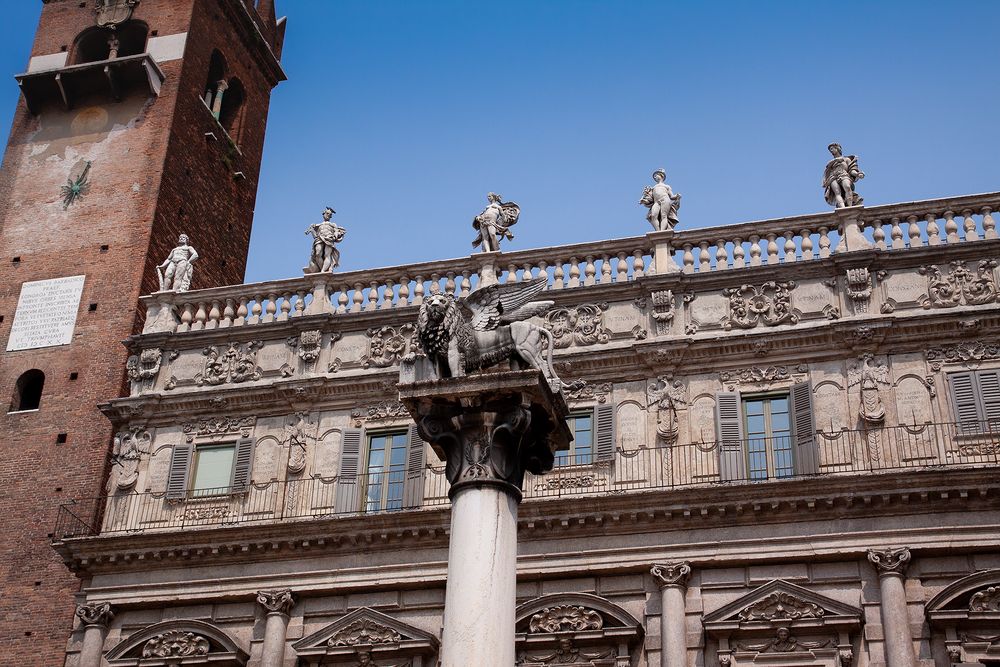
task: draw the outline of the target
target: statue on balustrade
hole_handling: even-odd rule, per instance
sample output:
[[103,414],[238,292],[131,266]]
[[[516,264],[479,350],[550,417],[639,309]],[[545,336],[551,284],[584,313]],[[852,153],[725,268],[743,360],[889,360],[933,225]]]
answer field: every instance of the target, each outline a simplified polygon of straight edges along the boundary
[[530,367],[541,371],[554,391],[559,392],[563,386],[552,366],[553,342],[552,334],[544,328],[525,321],[547,312],[553,305],[552,301],[533,301],[547,286],[547,278],[542,277],[525,282],[497,284],[477,289],[468,296],[457,300],[447,294],[434,294],[424,299],[418,314],[417,335],[421,348],[433,365],[438,378],[459,377],[509,360],[515,368]]
[[841,146],[837,143],[832,143],[827,147],[833,157],[826,166],[823,179],[826,202],[835,208],[839,208],[862,205],[863,199],[855,191],[856,182],[864,178],[865,174],[859,169],[857,156],[853,155],[843,156]]
[[172,250],[165,261],[156,268],[160,284],[160,291],[186,292],[190,289],[193,273],[193,262],[197,260],[199,256],[195,249],[188,244],[189,239],[186,234],[180,234],[179,239],[179,245]]
[[332,217],[336,212],[330,207],[326,207],[323,212],[321,222],[310,225],[304,234],[311,234],[313,238],[312,253],[309,264],[304,273],[332,272],[339,265],[340,254],[335,244],[342,242],[346,234],[346,229],[333,222]]
[[652,175],[655,185],[645,187],[639,204],[645,206],[649,209],[647,219],[656,231],[672,231],[679,221],[678,214],[681,201],[681,194],[673,192],[671,186],[665,183],[666,174],[663,169],[657,169]]
[[473,227],[479,233],[473,244],[473,249],[482,246],[482,252],[493,252],[499,250],[499,243],[501,239],[513,240],[514,236],[509,230],[518,220],[520,212],[519,206],[513,202],[503,202],[500,195],[492,192],[487,194],[488,204],[484,210],[474,218]]

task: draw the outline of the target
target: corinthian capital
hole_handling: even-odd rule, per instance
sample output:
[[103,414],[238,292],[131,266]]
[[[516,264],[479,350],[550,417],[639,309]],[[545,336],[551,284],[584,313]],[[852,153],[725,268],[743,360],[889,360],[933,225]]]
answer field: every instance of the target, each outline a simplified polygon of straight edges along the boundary
[[76,615],[85,626],[96,626],[107,627],[114,616],[110,603],[106,602],[91,602],[78,605],[76,609]]
[[908,565],[911,559],[911,554],[907,546],[898,548],[874,549],[868,549],[868,559],[875,567],[880,577],[890,575],[903,576]]
[[660,564],[654,564],[651,568],[650,573],[661,589],[670,586],[674,586],[685,588],[690,577],[692,570],[688,561]]
[[272,591],[258,591],[256,601],[269,613],[274,613],[289,614],[294,603],[294,601],[291,590],[287,589]]

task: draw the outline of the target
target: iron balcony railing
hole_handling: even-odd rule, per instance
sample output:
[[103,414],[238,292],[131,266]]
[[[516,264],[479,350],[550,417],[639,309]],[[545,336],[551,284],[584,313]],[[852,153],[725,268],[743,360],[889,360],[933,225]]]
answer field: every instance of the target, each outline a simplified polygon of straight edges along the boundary
[[[629,451],[618,450],[610,460],[597,460],[593,454],[560,454],[560,464],[549,475],[525,477],[524,495],[527,502],[550,498],[628,494],[653,490],[729,484],[754,484],[791,479],[879,473],[930,468],[1000,467],[1000,421],[956,424],[920,424],[816,433],[812,442],[793,442],[787,437],[758,438],[729,442],[704,442],[640,448]],[[231,488],[199,489],[180,501],[167,499],[164,492],[126,492],[78,501],[60,506],[53,541],[69,538],[310,519],[418,510],[445,506],[449,504],[443,466],[428,466],[420,475],[408,476],[404,470],[372,471],[347,479],[321,477],[254,483],[236,493]],[[803,447],[811,449],[810,461],[803,463]]]

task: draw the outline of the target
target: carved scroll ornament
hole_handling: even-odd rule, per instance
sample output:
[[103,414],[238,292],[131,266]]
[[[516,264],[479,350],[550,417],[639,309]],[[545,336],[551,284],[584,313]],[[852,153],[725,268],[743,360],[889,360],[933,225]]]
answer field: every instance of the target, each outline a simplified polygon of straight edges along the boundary
[[202,656],[209,654],[210,646],[208,639],[195,633],[175,630],[156,635],[147,641],[143,648],[142,653],[142,658],[156,658]]
[[253,341],[245,344],[231,343],[223,353],[218,346],[210,346],[203,349],[203,354],[206,358],[202,372],[195,375],[194,380],[196,385],[201,386],[205,385],[216,386],[228,383],[240,383],[259,380],[262,376],[262,370],[257,364],[257,352],[263,345],[262,341]]
[[366,333],[368,340],[368,351],[361,361],[362,367],[367,368],[373,367],[382,368],[397,364],[403,359],[414,353],[417,347],[416,338],[416,327],[412,324],[404,324],[397,327],[390,326],[368,329]]
[[384,644],[399,642],[401,638],[400,633],[393,629],[366,618],[361,618],[351,623],[332,636],[327,643],[331,646],[350,646]]
[[969,610],[973,612],[1000,612],[1000,586],[992,586],[975,593],[970,600]]
[[892,575],[903,575],[911,559],[911,553],[907,547],[902,547],[898,548],[878,549],[868,549],[868,559],[875,567],[879,576]]
[[529,633],[552,633],[574,631],[601,630],[604,624],[603,619],[598,612],[581,606],[571,605],[562,605],[546,608],[532,616],[529,622]]
[[552,310],[545,316],[544,327],[552,333],[554,346],[558,348],[566,348],[572,346],[584,346],[607,343],[610,339],[611,333],[604,325],[603,319],[604,313],[609,307],[606,302],[592,304],[586,304],[564,308],[557,308]]
[[746,621],[783,619],[821,618],[825,612],[819,605],[803,600],[786,592],[775,592],[744,608],[739,614],[739,620]]
[[100,626],[107,627],[114,616],[110,603],[106,602],[91,602],[78,605],[76,611],[76,615],[85,626],[95,625]]
[[827,647],[834,642],[829,640],[814,642],[801,642],[791,635],[789,629],[785,627],[779,627],[774,638],[766,642],[758,644],[737,644],[738,650],[749,651],[755,651],[759,653],[777,652],[780,653],[800,651],[805,651]]
[[728,330],[735,328],[750,329],[762,324],[769,326],[776,326],[782,324],[796,324],[800,318],[792,311],[790,292],[796,285],[793,281],[782,282],[768,281],[759,286],[744,284],[737,288],[728,288],[722,293],[729,298],[729,315],[724,324],[724,328]]
[[294,604],[294,599],[290,589],[284,589],[273,591],[258,591],[256,599],[257,603],[261,605],[268,613],[274,613],[289,614]]
[[128,358],[127,365],[127,375],[132,382],[141,382],[145,380],[150,380],[156,377],[161,367],[162,353],[161,348],[149,348],[141,351],[139,355],[133,355]]
[[924,266],[919,269],[920,273],[929,277],[928,296],[922,303],[923,308],[949,308],[961,305],[980,305],[992,303],[997,300],[999,292],[994,278],[994,270],[998,265],[998,261],[990,259],[980,261],[975,272],[969,270],[962,261],[950,262],[951,270],[947,276],[935,265]]

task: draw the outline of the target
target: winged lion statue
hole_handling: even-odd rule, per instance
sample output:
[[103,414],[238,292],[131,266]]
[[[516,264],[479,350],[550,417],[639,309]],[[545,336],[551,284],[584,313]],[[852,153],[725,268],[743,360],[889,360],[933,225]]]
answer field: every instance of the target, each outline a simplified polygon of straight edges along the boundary
[[541,293],[547,285],[547,279],[543,277],[524,282],[497,284],[477,289],[466,297],[457,299],[445,294],[434,294],[424,300],[418,313],[417,334],[421,348],[433,365],[439,378],[458,377],[511,360],[515,368],[529,367],[540,370],[556,393],[563,387],[552,365],[553,339],[550,331],[526,321],[532,317],[546,313],[554,304],[550,300],[531,300]]

